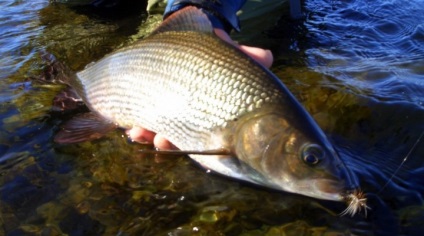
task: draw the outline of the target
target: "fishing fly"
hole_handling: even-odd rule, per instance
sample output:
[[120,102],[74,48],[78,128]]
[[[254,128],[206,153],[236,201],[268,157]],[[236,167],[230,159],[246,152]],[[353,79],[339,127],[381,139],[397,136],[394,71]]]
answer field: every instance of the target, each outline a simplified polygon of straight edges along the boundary
[[348,207],[342,212],[338,215],[343,216],[348,215],[353,216],[358,213],[364,211],[365,217],[367,216],[367,209],[371,209],[366,203],[367,199],[362,191],[358,190],[349,194],[344,197],[346,201],[347,203],[348,201]]

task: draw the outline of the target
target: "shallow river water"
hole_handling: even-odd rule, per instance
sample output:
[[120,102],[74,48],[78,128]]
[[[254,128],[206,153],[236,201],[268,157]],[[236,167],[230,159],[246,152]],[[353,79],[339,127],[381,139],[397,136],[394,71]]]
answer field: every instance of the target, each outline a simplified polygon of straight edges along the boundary
[[77,71],[108,53],[147,35],[161,21],[161,8],[154,9],[149,17],[142,5],[108,11],[58,4],[43,0],[24,1],[1,0],[0,7],[0,235],[422,235],[424,231],[424,139],[418,140],[424,129],[424,1],[378,0],[372,1],[358,0],[338,1],[306,0],[304,6],[305,19],[295,21],[288,18],[288,2],[250,1],[241,15],[242,32],[232,36],[242,43],[270,48],[275,56],[273,70],[305,106],[329,137],[347,165],[356,173],[367,196],[370,208],[367,215],[360,213],[353,217],[338,215],[345,207],[344,203],[323,201],[262,188],[230,179],[205,171],[187,157],[172,157],[145,155],[136,151],[146,146],[133,143],[119,130],[100,140],[72,145],[56,145],[52,139],[62,121],[73,115],[52,110],[52,101],[63,85],[35,83],[27,78],[40,76],[47,62],[40,56],[47,51]]

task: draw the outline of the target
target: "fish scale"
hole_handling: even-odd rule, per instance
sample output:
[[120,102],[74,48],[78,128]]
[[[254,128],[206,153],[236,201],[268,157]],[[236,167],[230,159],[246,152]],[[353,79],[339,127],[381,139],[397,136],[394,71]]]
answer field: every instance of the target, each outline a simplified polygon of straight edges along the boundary
[[[198,132],[209,132],[216,127],[224,127],[228,121],[236,118],[247,112],[261,107],[262,103],[276,103],[281,101],[283,97],[278,91],[277,85],[274,81],[263,78],[269,76],[252,60],[230,45],[224,44],[220,39],[204,33],[175,31],[157,34],[130,47],[119,51],[77,74],[87,95],[87,100],[94,109],[119,125],[125,127],[144,127],[164,135],[181,148],[204,148],[190,145],[193,140],[187,140],[185,144],[179,141],[181,135],[198,138]],[[186,132],[181,133],[173,131],[180,128]],[[235,72],[230,68],[244,68]],[[201,42],[193,45],[191,41]]]

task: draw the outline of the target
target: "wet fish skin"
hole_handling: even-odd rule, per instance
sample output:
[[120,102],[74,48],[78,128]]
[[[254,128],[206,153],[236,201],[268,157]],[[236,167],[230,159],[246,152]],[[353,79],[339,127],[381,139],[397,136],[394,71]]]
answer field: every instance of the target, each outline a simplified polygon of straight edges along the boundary
[[[206,16],[195,8],[188,7],[172,15],[151,35],[145,39],[111,54],[78,73],[67,82],[76,90],[90,109],[109,122],[125,128],[144,127],[165,137],[182,150],[206,150],[225,149],[231,151],[234,155],[217,155],[213,156],[191,155],[189,156],[205,167],[228,176],[277,189],[306,195],[317,198],[341,201],[348,192],[359,187],[355,177],[340,159],[316,123],[275,75],[233,46],[223,41],[213,34],[212,27]],[[317,157],[318,163],[310,164],[304,161],[307,156],[313,158]]]

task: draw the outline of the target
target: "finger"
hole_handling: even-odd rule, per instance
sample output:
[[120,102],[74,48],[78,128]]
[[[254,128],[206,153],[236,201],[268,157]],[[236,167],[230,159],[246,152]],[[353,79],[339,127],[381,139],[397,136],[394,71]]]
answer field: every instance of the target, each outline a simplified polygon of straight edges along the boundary
[[127,135],[132,139],[130,140],[141,143],[147,143],[151,144],[153,143],[156,148],[168,150],[174,150],[178,149],[175,146],[162,136],[158,135],[155,133],[146,129],[137,127],[135,127],[131,129],[126,131]]
[[265,67],[269,69],[272,65],[273,61],[273,55],[271,51],[269,50],[265,50],[260,48],[247,46],[243,45],[240,45],[239,48],[244,52],[261,64]]
[[225,41],[237,47],[245,53],[261,64],[265,67],[267,68],[271,67],[271,66],[273,62],[273,56],[271,51],[270,50],[266,50],[261,48],[253,47],[242,45],[241,46],[232,40],[230,37],[224,30],[216,28],[214,31],[216,35]]
[[150,143],[150,144],[154,142],[154,139],[156,134],[153,132],[146,129],[137,127],[133,127],[132,129],[126,131],[127,135],[129,135],[130,139],[133,141],[141,143]]
[[238,47],[238,44],[233,41],[230,37],[227,32],[223,30],[218,28],[214,28],[214,31],[217,36],[223,40],[233,45]]
[[156,135],[154,138],[154,142],[153,142],[155,147],[159,149],[166,150],[175,150],[179,149],[176,147],[170,142],[167,139],[160,135]]

